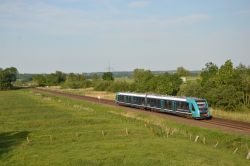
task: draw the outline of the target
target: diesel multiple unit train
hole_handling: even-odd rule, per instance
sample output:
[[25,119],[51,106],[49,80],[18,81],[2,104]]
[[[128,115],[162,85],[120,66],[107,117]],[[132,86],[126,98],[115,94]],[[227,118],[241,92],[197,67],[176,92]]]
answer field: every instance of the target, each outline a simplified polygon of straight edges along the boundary
[[160,112],[169,113],[175,114],[187,117],[191,117],[195,119],[208,119],[212,118],[212,117],[208,109],[208,104],[206,100],[204,99],[197,98],[191,97],[186,97],[164,96],[148,94],[128,93],[126,93],[122,92],[118,92],[117,94],[116,92],[116,103],[120,105],[149,110]]

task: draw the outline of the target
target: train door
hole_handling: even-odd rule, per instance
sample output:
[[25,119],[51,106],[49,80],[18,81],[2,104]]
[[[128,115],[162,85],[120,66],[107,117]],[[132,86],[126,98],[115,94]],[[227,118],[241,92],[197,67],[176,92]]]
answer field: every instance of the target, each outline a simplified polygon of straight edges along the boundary
[[125,103],[129,103],[128,96],[125,96]]
[[195,108],[193,104],[194,103],[189,103],[189,112],[193,114],[191,115],[194,116],[195,112]]
[[165,101],[164,100],[160,100],[160,105],[161,111],[164,111],[165,103]]
[[172,110],[175,111],[176,111],[176,102],[174,101],[172,101]]

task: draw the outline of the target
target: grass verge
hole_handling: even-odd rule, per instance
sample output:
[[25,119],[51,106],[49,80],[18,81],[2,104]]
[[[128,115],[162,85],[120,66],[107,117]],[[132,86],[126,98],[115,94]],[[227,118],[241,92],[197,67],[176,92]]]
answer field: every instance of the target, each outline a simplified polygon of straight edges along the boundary
[[235,111],[235,112],[228,111],[224,111],[219,109],[215,109],[211,108],[210,110],[213,116],[215,117],[234,120],[238,121],[247,122],[249,122],[250,124],[250,111],[246,112],[239,112]]

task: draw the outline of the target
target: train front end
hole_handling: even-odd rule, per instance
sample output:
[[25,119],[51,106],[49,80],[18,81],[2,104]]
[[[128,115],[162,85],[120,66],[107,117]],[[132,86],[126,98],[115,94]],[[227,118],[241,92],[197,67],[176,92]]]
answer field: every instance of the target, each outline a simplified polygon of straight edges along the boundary
[[190,102],[191,107],[192,117],[196,119],[210,119],[212,118],[211,114],[209,110],[207,101],[204,99],[191,99]]

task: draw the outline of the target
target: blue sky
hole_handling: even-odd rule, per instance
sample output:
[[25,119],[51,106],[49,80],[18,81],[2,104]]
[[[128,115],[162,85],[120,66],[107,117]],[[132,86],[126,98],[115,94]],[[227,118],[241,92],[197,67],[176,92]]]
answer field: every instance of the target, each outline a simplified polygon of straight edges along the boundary
[[181,66],[192,70],[201,69],[206,63],[211,61],[219,65],[223,64],[227,59],[232,59],[235,65],[242,63],[250,66],[250,0],[244,0],[151,0],[0,0],[0,67],[16,66],[20,72],[33,73],[49,73],[58,70],[66,72],[87,72],[106,71],[109,65],[116,71],[126,71],[141,68],[153,70],[171,70]]

